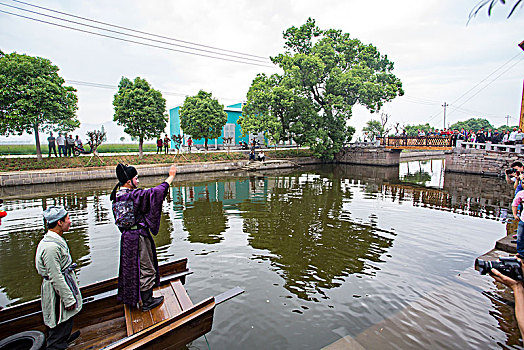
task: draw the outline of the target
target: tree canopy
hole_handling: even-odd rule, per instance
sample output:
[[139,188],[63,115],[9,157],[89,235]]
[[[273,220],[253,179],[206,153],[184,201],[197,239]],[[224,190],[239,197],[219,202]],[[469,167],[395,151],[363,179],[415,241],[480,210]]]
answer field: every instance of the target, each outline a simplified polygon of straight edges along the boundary
[[191,135],[193,139],[205,138],[205,149],[208,150],[208,139],[217,138],[221,136],[223,128],[227,121],[227,114],[224,110],[224,106],[219,103],[216,99],[212,98],[212,94],[204,91],[200,90],[196,96],[187,96],[180,110],[180,125],[185,134]]
[[[310,17],[305,24],[298,28],[293,26],[284,32],[285,52],[270,59],[284,70],[283,74],[275,74],[270,77],[259,75],[254,79],[247,96],[247,103],[242,111],[246,113],[245,120],[250,121],[256,114],[262,119],[256,127],[252,127],[253,123],[246,124],[246,129],[260,129],[264,126],[273,127],[269,132],[279,139],[291,138],[300,144],[308,146],[314,151],[316,156],[331,159],[341,148],[345,142],[351,140],[354,128],[348,126],[353,106],[358,103],[366,107],[372,112],[378,112],[384,103],[404,93],[399,79],[391,73],[394,65],[385,55],[381,55],[373,45],[367,45],[339,30],[331,29],[321,30]],[[245,121],[242,120],[243,130]]]
[[418,134],[418,130],[422,130],[427,134],[432,128],[429,123],[425,123],[427,124],[410,125],[406,125],[404,128],[405,131],[406,129],[406,135],[409,136],[417,136]]
[[452,125],[451,126],[452,129],[456,129],[460,130],[463,128],[466,130],[472,130],[476,132],[482,128],[486,130],[490,129],[494,129],[493,125],[486,119],[482,118],[471,118],[465,121],[461,121],[457,122]]
[[168,120],[166,110],[166,102],[160,91],[153,89],[145,79],[138,77],[133,81],[123,76],[119,84],[119,90],[114,96],[113,104],[115,112],[113,120],[119,125],[124,126],[124,131],[132,137],[138,138],[139,142],[139,156],[143,157],[143,144],[144,140],[152,139],[164,132]]
[[40,144],[39,132],[51,130],[68,132],[77,128],[80,124],[76,116],[78,98],[75,94],[76,90],[72,87],[64,85],[64,79],[58,75],[59,68],[52,64],[50,60],[40,57],[34,57],[15,53],[5,54],[0,51],[0,134],[7,136],[11,134],[16,134],[20,135],[24,132],[35,135],[36,148],[38,160],[42,159]]
[[366,125],[362,130],[368,134],[372,139],[379,138],[383,136],[385,132],[384,128],[380,122],[376,120],[369,120],[366,124]]

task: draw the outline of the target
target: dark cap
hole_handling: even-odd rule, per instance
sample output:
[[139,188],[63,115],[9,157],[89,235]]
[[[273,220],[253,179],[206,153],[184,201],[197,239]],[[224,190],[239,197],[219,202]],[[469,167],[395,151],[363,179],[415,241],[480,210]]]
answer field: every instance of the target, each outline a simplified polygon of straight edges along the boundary
[[119,181],[121,185],[125,184],[127,181],[133,179],[136,175],[137,177],[138,173],[135,167],[126,165],[121,163],[119,163],[116,168],[116,174]]

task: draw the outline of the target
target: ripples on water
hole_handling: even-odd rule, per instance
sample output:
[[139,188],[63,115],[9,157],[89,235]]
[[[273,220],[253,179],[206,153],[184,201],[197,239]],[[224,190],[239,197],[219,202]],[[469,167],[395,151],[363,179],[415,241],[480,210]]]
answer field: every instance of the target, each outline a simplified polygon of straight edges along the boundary
[[[194,274],[188,278],[186,287],[194,302],[239,285],[247,292],[218,307],[212,332],[207,337],[213,349],[317,349],[333,343],[359,344],[368,349],[486,349],[519,348],[519,333],[508,301],[512,296],[494,284],[489,277],[478,275],[471,267],[474,259],[492,248],[495,240],[504,235],[506,227],[497,220],[502,210],[509,207],[511,190],[499,179],[442,173],[442,161],[421,163],[411,162],[394,169],[350,166],[314,168],[297,171],[230,177],[220,176],[205,180],[177,180],[164,204],[160,233],[155,237],[161,262],[187,256]],[[0,306],[10,305],[37,297],[41,280],[34,270],[34,252],[43,232],[42,209],[51,204],[62,204],[69,207],[74,226],[66,236],[74,258],[81,267],[79,277],[83,285],[117,275],[119,235],[113,223],[108,196],[113,182],[100,182],[91,190],[78,192],[78,186],[58,189],[55,197],[39,193],[20,195],[3,194],[8,215],[0,227]],[[206,342],[200,338],[191,345],[197,348],[207,348]],[[143,179],[145,186],[154,185],[163,179]]]

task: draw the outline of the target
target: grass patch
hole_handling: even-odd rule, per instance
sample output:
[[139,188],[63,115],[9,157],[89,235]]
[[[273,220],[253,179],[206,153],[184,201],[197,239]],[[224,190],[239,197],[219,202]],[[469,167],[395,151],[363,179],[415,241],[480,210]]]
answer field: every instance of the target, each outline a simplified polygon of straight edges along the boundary
[[[101,163],[95,156],[88,165],[90,157],[54,157],[48,158],[46,153],[40,163],[36,158],[4,158],[0,157],[0,172],[51,169],[85,168],[90,168],[102,166],[116,166],[120,161],[132,165],[155,164],[161,164],[172,163],[174,154],[146,154],[140,159],[138,155],[112,156],[105,156],[101,157],[104,163]],[[246,152],[225,152],[213,153],[196,152],[194,153],[184,153],[185,159],[180,155],[176,157],[176,163],[182,164],[187,163],[214,161],[222,161],[247,160],[248,156]],[[314,154],[308,149],[286,149],[284,150],[273,150],[265,152],[267,159],[280,159],[302,157],[309,157]],[[30,145],[18,145],[18,147],[28,146]]]
[[[34,158],[0,158],[0,172],[49,169],[57,169],[78,168],[85,167],[89,168],[103,166],[116,166],[120,161],[131,165],[154,164],[159,164],[172,163],[174,155],[154,154],[147,154],[140,158],[136,155],[116,156],[107,156],[101,157],[105,164],[102,164],[95,156],[88,165],[90,157],[59,158],[45,156],[41,162]],[[248,157],[242,153],[231,152],[229,155],[226,153],[200,153],[184,154],[186,159],[180,156],[176,157],[176,163],[181,164],[186,163],[211,161],[226,161],[244,159]]]
[[[0,155],[36,155],[36,146],[33,144],[25,144],[21,145],[20,144],[16,145],[0,145]],[[117,153],[138,152],[139,148],[139,145],[134,143],[130,144],[123,143],[121,144],[102,144],[98,149],[98,153]],[[143,152],[156,152],[156,144],[143,144]],[[48,144],[41,144],[41,151],[43,155],[48,155]],[[85,146],[86,150],[89,150],[89,146],[86,144]],[[58,153],[58,146],[56,146],[57,150]]]

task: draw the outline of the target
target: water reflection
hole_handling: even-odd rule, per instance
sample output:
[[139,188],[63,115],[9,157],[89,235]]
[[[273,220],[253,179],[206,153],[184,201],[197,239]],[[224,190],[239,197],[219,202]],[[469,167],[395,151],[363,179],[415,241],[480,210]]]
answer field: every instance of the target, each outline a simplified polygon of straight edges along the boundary
[[[304,167],[299,169],[227,175],[213,174],[178,176],[162,208],[160,231],[155,238],[160,262],[188,256],[194,274],[188,281],[188,289],[195,302],[239,284],[247,290],[245,295],[231,301],[216,314],[215,326],[210,339],[212,348],[254,348],[264,343],[270,348],[321,348],[347,335],[373,342],[382,336],[386,345],[394,341],[396,348],[428,348],[432,344],[440,348],[453,348],[453,344],[469,344],[473,347],[508,348],[520,342],[511,307],[486,276],[463,273],[477,256],[490,249],[504,229],[496,220],[510,204],[512,188],[500,179],[448,173],[439,181],[442,161],[430,163],[411,162],[403,167],[336,166]],[[82,286],[117,274],[120,234],[114,225],[108,195],[115,181],[88,182],[81,192],[75,183],[0,189],[9,215],[0,228],[0,306],[9,305],[38,297],[41,279],[34,270],[34,251],[44,232],[41,210],[52,204],[64,204],[71,212],[74,230],[65,236],[74,257],[81,266],[79,275]],[[158,184],[164,178],[142,178],[145,188]],[[381,331],[384,325],[395,325],[393,334]],[[196,346],[204,349],[207,345],[197,341]]]
[[399,179],[403,182],[416,184],[424,186],[442,188],[444,177],[445,163],[444,159],[430,159],[428,160],[418,160],[403,162],[400,163],[399,168]]
[[272,177],[269,182],[267,197],[265,201],[246,200],[239,205],[244,219],[243,229],[249,236],[248,241],[253,248],[268,250],[271,254],[258,257],[270,260],[277,271],[285,280],[284,287],[301,299],[314,301],[318,295],[326,299],[324,290],[340,286],[346,276],[357,273],[374,274],[369,261],[379,262],[381,257],[392,244],[393,240],[384,236],[373,226],[352,222],[350,213],[342,209],[344,202],[350,200],[352,196],[350,187],[344,185],[341,179],[308,174],[302,176]]
[[5,201],[4,206],[5,210],[9,212],[9,219],[2,222],[0,238],[0,246],[1,258],[0,271],[2,291],[7,295],[11,302],[22,301],[38,298],[40,294],[41,277],[36,273],[34,260],[36,248],[46,231],[41,211],[51,205],[63,205],[68,209],[73,224],[71,230],[63,236],[67,241],[74,261],[81,267],[90,264],[87,225],[87,199],[76,195],[68,194],[49,198],[39,198],[28,201]]

